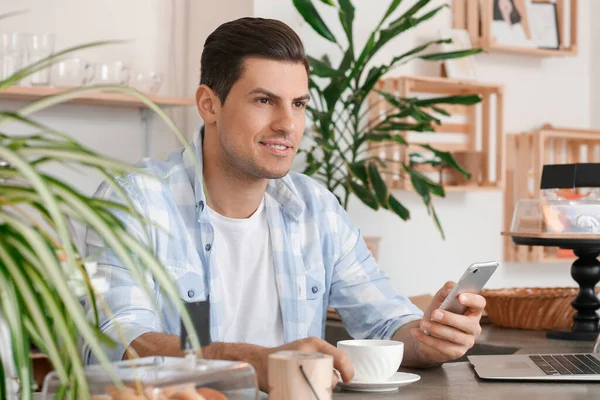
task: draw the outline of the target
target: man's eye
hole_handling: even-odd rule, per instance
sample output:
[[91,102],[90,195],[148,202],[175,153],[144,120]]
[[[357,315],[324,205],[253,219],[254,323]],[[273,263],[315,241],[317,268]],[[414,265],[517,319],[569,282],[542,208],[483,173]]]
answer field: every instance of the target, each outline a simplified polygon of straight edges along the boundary
[[305,103],[301,101],[298,101],[294,103],[294,106],[300,108],[302,108],[306,106],[306,104]]
[[258,101],[262,104],[269,104],[270,100],[267,98],[259,98]]

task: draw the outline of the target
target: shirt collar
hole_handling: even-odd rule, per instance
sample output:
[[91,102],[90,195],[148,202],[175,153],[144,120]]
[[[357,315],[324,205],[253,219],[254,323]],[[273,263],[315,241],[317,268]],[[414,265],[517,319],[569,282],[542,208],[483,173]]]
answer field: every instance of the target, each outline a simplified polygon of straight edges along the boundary
[[[204,131],[204,125],[194,137],[191,147],[183,150],[182,161],[190,182],[194,186],[195,204],[206,203],[202,178],[203,180],[202,168],[203,164],[202,151],[202,146]],[[304,203],[299,195],[291,177],[288,174],[282,178],[269,180],[266,191],[282,208],[285,213],[295,220],[298,220],[305,207]],[[194,162],[194,156],[199,164],[196,166]]]

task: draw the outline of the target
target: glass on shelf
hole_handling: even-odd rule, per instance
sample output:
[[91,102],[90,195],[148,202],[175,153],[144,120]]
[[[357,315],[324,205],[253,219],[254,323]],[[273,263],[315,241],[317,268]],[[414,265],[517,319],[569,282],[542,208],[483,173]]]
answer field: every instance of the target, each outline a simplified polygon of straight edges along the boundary
[[[43,60],[49,57],[54,53],[55,35],[47,33],[35,33],[26,35],[25,58],[25,63],[30,66]],[[46,67],[38,70],[29,75],[25,81],[25,83],[33,86],[46,86],[50,85],[50,64]]]
[[[207,398],[225,398],[229,400],[258,400],[260,396],[253,367],[246,363],[227,361],[198,359],[193,356],[189,356],[185,358],[175,357],[163,357],[157,356],[121,361],[112,363],[113,370],[123,383],[120,387],[115,385],[103,367],[98,364],[89,366],[84,369],[92,397],[105,400],[114,399],[136,398],[153,399],[184,398],[196,399]],[[51,372],[44,380],[42,396],[44,400],[54,399],[54,394],[59,387],[60,382],[56,372]]]
[[[5,80],[24,66],[25,46],[25,40],[26,38],[24,34],[15,32],[11,33],[4,33],[0,34],[0,80]],[[15,82],[17,85],[19,82]]]

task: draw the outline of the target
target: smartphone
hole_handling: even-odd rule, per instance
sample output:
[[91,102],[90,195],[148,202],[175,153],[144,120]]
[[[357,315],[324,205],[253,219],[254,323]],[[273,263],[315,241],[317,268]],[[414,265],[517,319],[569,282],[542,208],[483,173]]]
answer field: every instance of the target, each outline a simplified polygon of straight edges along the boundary
[[499,262],[491,261],[490,262],[474,263],[467,268],[454,288],[441,305],[440,309],[449,311],[456,314],[464,314],[467,308],[458,302],[458,296],[463,293],[468,293],[479,294],[487,282],[499,266]]

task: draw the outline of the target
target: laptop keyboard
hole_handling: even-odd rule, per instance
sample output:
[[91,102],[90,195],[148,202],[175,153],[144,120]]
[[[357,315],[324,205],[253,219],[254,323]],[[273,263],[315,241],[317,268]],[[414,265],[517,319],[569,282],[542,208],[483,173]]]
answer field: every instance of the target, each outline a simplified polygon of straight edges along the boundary
[[600,361],[590,355],[584,354],[567,354],[565,355],[533,355],[528,357],[547,375],[589,375],[600,374]]

